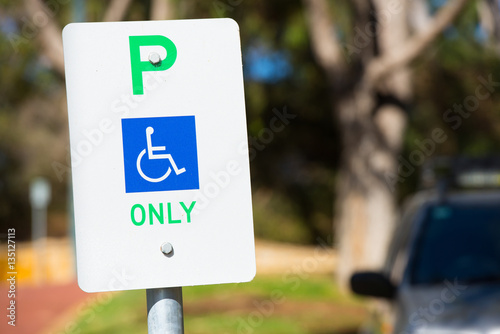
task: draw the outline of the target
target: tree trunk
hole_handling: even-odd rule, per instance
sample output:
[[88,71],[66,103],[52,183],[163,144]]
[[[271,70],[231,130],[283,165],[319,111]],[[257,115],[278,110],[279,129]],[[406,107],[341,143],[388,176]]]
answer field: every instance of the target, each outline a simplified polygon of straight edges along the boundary
[[364,112],[361,108],[370,108],[370,104],[364,105],[359,103],[360,99],[370,99],[374,92],[363,92],[343,100],[339,107],[341,116],[340,120],[344,150],[336,189],[337,207],[337,220],[335,221],[336,241],[340,255],[337,270],[337,277],[342,288],[346,288],[349,277],[354,270],[361,269],[378,269],[382,266],[390,236],[393,229],[395,219],[394,214],[396,210],[392,185],[387,182],[386,176],[397,174],[398,163],[397,157],[406,121],[404,110],[397,106],[387,105],[367,111],[371,113],[376,112],[373,117],[360,117]]
[[[337,187],[337,202],[338,214],[336,224],[337,244],[341,255],[337,270],[340,286],[345,288],[352,272],[358,269],[378,269],[382,267],[394,225],[396,213],[394,188],[392,184],[388,184],[387,176],[397,174],[398,166],[397,157],[400,151],[407,119],[404,106],[411,96],[411,82],[407,65],[403,65],[374,82],[368,73],[362,77],[359,83],[347,97],[341,100],[337,107],[344,149]],[[381,57],[402,48],[409,36],[406,14],[406,6],[404,1],[399,2],[399,9],[390,11],[390,2],[383,0],[373,0],[375,13],[392,13],[383,22],[379,14],[376,20],[376,57]]]

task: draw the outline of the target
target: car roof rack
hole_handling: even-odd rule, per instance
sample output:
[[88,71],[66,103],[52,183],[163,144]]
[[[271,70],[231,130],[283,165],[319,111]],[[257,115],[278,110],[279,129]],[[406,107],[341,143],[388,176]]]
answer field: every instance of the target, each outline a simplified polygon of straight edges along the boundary
[[421,188],[428,189],[435,188],[445,192],[449,189],[485,189],[500,188],[500,156],[489,156],[475,157],[458,156],[454,157],[438,157],[428,160],[423,166],[420,181]]

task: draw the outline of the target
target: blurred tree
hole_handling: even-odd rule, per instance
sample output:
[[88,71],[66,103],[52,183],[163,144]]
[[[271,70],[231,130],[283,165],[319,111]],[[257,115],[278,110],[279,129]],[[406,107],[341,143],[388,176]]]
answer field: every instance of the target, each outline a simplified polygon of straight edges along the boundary
[[[333,2],[336,6],[347,6],[351,16],[350,23],[340,25],[327,0],[303,0],[308,19],[311,44],[318,62],[326,71],[333,98],[332,108],[339,120],[343,149],[337,193],[338,214],[336,218],[337,240],[340,253],[338,276],[344,285],[353,269],[364,267],[380,267],[383,262],[386,248],[395,220],[395,187],[400,176],[398,172],[398,156],[401,150],[407,119],[406,108],[412,96],[412,82],[409,63],[425,52],[429,46],[456,17],[466,4],[467,0],[450,0],[432,17],[428,17],[425,1],[395,1],[378,0],[368,1],[358,0],[343,4]],[[341,35],[351,36],[351,42],[343,44]],[[409,21],[416,22],[412,33]]]
[[[200,17],[233,14],[243,27],[242,32],[245,68],[257,69],[246,73],[251,79],[247,81],[250,134],[256,144],[253,148],[256,154],[252,158],[252,172],[255,185],[281,192],[285,196],[277,195],[276,202],[283,202],[282,220],[300,222],[305,229],[302,237],[289,239],[302,242],[312,242],[319,237],[324,238],[331,233],[330,223],[333,179],[332,174],[335,151],[338,147],[333,124],[328,113],[323,112],[326,102],[324,97],[327,93],[320,69],[312,64],[305,32],[305,23],[300,12],[300,1],[269,3],[265,1],[241,3],[232,2],[221,5],[220,1],[207,2],[158,0],[150,1],[91,1],[87,2],[87,15],[89,21],[131,19],[140,20],[149,18],[162,19],[177,17]],[[23,4],[14,6],[16,12],[13,16],[21,29],[25,21],[30,22],[42,13],[48,22],[39,26],[32,38],[24,39],[24,34],[8,35],[20,45],[28,47],[56,74],[57,86],[53,89],[64,97],[64,90],[61,79],[64,75],[61,42],[61,28],[71,12],[71,6],[53,6],[58,1],[25,0]],[[64,183],[69,171],[67,140],[67,132],[53,132],[59,143],[51,147],[52,166],[57,180]],[[266,128],[277,113],[300,114],[301,122],[296,122],[273,135],[271,142],[267,142],[267,138],[261,138],[261,131]],[[271,234],[269,228],[257,229],[268,236],[279,238],[287,234],[280,231],[286,223],[276,224]],[[57,124],[66,122],[64,103],[59,103],[53,108],[60,112],[52,121]],[[270,72],[272,77],[262,77],[263,59],[267,58],[271,64]],[[275,63],[281,64],[280,76],[276,76]],[[47,152],[47,148],[38,147],[37,152]],[[255,60],[251,58],[252,50],[257,50]],[[46,140],[37,140],[38,145],[45,145]],[[39,112],[46,117],[55,113]],[[24,93],[24,101],[32,100]],[[286,209],[290,204],[294,207],[293,211]],[[295,219],[292,215],[299,215],[299,220]],[[262,225],[270,223],[262,220]],[[40,94],[44,97],[51,99],[45,94]]]
[[[310,242],[331,235],[330,217],[335,214],[336,239],[341,251],[340,276],[344,281],[352,268],[379,264],[383,257],[385,243],[394,223],[396,188],[403,186],[406,194],[414,189],[414,174],[401,181],[398,167],[402,153],[406,156],[416,148],[415,140],[429,137],[433,128],[442,127],[450,139],[435,151],[441,153],[453,153],[463,150],[476,154],[499,147],[485,136],[498,136],[500,113],[480,110],[500,110],[500,101],[492,98],[483,102],[474,117],[455,130],[443,118],[443,113],[474,90],[478,84],[478,74],[486,78],[498,68],[498,5],[496,0],[467,1],[393,0],[330,0],[215,0],[211,1],[177,0],[86,0],[88,21],[218,17],[233,17],[241,28],[252,167],[253,185],[259,195],[255,202],[270,211],[256,213],[259,220],[256,232],[260,235]],[[57,187],[63,189],[68,166],[67,135],[60,28],[71,19],[71,0],[25,0],[21,2],[2,1],[0,9],[1,107],[0,171],[5,178],[0,185],[0,215],[12,217],[26,206],[21,185],[34,174],[50,174],[55,181],[63,177]],[[283,130],[262,141],[262,135],[278,111],[295,116]],[[299,222],[302,236],[282,231]],[[53,162],[60,164],[62,175],[54,175]],[[332,208],[334,186],[338,203]],[[34,135],[24,137],[20,129]],[[481,135],[477,135],[477,127],[482,127]]]

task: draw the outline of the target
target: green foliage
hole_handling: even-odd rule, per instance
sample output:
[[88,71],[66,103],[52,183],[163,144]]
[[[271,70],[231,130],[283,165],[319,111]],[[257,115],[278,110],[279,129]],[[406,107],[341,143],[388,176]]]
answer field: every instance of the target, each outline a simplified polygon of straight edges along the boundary
[[[487,41],[478,40],[474,33],[477,29],[478,19],[474,6],[468,5],[466,11],[448,31],[435,44],[426,54],[421,57],[415,66],[415,96],[410,110],[409,127],[407,131],[402,155],[406,160],[414,150],[421,150],[416,143],[431,138],[432,130],[438,128],[445,130],[447,140],[441,144],[436,144],[435,151],[431,154],[426,154],[427,158],[443,155],[467,155],[471,156],[500,154],[500,111],[500,75],[496,75],[500,69],[500,56]],[[419,173],[413,173],[400,188],[400,198],[414,191],[418,185]],[[476,94],[479,86],[481,95],[488,92],[482,82],[490,77],[494,84],[488,98],[481,98]],[[462,105],[466,116],[461,116],[457,109]],[[466,104],[477,101],[477,105],[470,104],[467,110]],[[449,117],[455,117],[453,122]]]
[[260,189],[254,195],[253,204],[254,226],[255,236],[259,238],[264,238],[279,241],[299,243],[307,243],[314,239],[304,226],[300,220],[300,208],[293,206],[293,202],[280,193],[273,192]]

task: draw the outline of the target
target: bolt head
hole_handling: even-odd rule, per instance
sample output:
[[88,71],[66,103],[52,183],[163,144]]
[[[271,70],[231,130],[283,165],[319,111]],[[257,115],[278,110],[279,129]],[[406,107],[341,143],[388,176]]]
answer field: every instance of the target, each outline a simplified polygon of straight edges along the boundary
[[159,54],[155,52],[151,52],[153,53],[150,53],[148,58],[150,63],[155,66],[159,66],[160,65],[162,60],[161,59]]
[[171,244],[167,242],[161,245],[161,252],[165,255],[171,255],[173,252],[173,248]]

